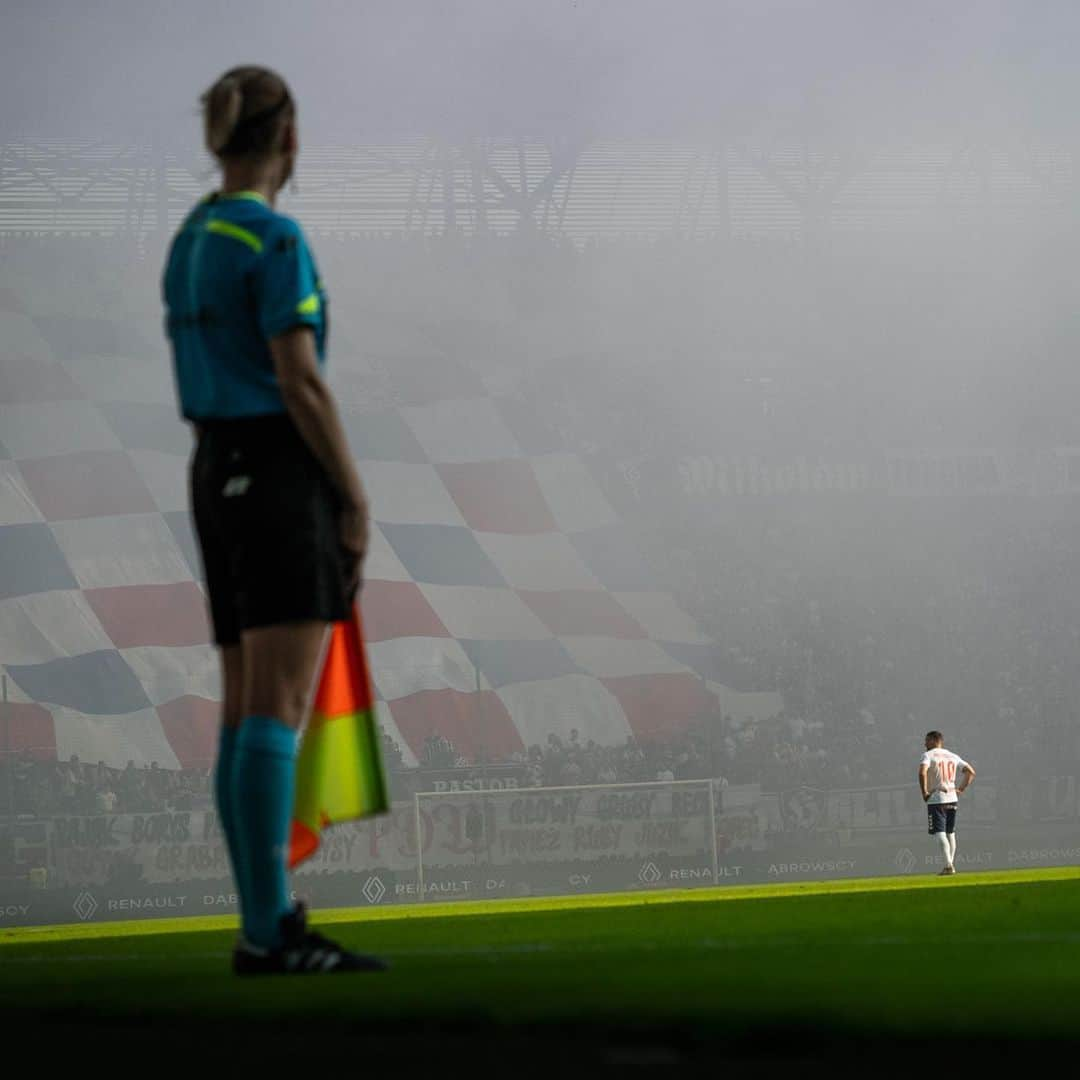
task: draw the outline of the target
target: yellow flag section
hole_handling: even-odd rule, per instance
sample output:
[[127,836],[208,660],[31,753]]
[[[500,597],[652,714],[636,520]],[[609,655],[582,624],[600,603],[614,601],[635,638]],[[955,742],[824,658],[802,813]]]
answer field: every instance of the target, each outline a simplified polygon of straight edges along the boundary
[[359,614],[355,607],[351,618],[333,625],[311,715],[302,740],[297,767],[295,799],[288,867],[294,867],[318,850],[322,831],[329,825],[387,812],[389,803],[374,712],[374,703]]

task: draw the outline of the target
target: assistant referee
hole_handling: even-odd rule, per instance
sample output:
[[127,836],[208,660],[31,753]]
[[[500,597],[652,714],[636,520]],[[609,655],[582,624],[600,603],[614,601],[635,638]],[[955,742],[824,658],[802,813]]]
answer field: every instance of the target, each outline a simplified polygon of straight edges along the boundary
[[274,209],[275,198],[292,174],[298,150],[296,105],[285,80],[266,68],[245,65],[226,72],[201,98],[207,147],[222,167],[222,185],[190,212],[172,242],[162,282],[181,415],[195,427],[197,443],[191,465],[191,496],[214,630],[223,668],[224,714],[215,780],[215,796],[241,903],[242,933],[232,957],[237,974],[323,973],[382,969],[381,960],[356,954],[309,930],[303,905],[289,903],[285,862],[293,799],[298,730],[304,720],[328,623],[345,618],[355,597],[368,538],[367,502],[330,392],[323,378],[327,333],[327,296],[299,224]]

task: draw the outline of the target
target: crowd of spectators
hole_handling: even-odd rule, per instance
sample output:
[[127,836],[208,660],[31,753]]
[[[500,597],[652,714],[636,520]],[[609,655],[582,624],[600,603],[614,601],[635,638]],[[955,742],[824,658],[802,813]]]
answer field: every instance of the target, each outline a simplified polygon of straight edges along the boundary
[[[499,759],[482,755],[475,761],[460,755],[448,738],[433,732],[422,747],[419,767],[407,768],[400,747],[388,734],[383,736],[383,758],[394,789],[402,780],[423,778],[418,774],[459,770],[477,776],[488,766],[516,768],[520,787],[546,787],[715,778],[740,782],[757,780],[755,761],[765,762],[772,751],[780,762],[791,751],[777,733],[786,729],[784,719],[723,734],[722,726],[731,722],[720,717],[714,731],[704,721],[664,742],[640,742],[632,738],[617,746],[604,746],[572,729],[567,739],[551,733],[545,744]],[[166,770],[155,764],[138,768],[131,762],[122,770],[82,763],[74,756],[65,762],[45,762],[19,756],[0,769],[0,814],[44,816],[138,813],[207,809],[211,801],[212,774],[210,769]]]
[[526,786],[543,787],[644,782],[658,780],[705,779],[712,774],[708,741],[703,731],[695,727],[663,743],[643,742],[630,738],[617,746],[601,746],[591,739],[581,739],[578,729],[572,729],[566,740],[552,733],[544,746],[535,745],[511,759],[524,767]]
[[910,780],[913,773],[914,750],[884,737],[873,714],[864,708],[844,733],[820,720],[812,721],[786,710],[772,717],[739,725],[719,712],[660,743],[629,739],[617,746],[603,746],[572,731],[567,739],[552,733],[544,745],[533,745],[525,752],[473,761],[458,753],[449,739],[433,734],[426,744],[421,767],[442,772],[457,768],[481,777],[485,767],[518,767],[520,786],[543,787],[705,779],[710,778],[725,784],[760,784],[768,791],[804,786],[822,789],[879,785]]
[[17,755],[0,765],[0,815],[58,816],[63,815],[81,816],[98,814],[147,813],[204,809],[210,805],[211,782],[208,769],[171,770],[163,768],[156,762],[140,767],[130,760],[123,769],[111,768],[101,761],[96,764],[84,763],[74,754],[66,761],[40,761],[26,755]]

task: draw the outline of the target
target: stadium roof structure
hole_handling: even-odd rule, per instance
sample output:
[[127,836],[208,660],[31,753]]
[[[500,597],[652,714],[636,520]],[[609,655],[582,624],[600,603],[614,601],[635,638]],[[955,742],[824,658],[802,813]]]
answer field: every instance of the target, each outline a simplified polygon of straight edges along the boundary
[[[885,145],[874,148],[845,147],[791,138],[765,143],[746,138],[697,144],[604,138],[586,142],[487,138],[456,144],[425,136],[379,142],[305,148],[289,206],[315,235],[419,234],[506,235],[525,230],[581,243],[609,236],[755,237],[803,240],[828,232],[894,230],[1024,222],[1031,214],[1064,209],[1077,184],[1076,154],[1069,146]],[[211,163],[187,160],[146,143],[129,145],[23,138],[0,145],[0,236],[124,235],[139,238],[173,229],[194,200],[213,183]]]

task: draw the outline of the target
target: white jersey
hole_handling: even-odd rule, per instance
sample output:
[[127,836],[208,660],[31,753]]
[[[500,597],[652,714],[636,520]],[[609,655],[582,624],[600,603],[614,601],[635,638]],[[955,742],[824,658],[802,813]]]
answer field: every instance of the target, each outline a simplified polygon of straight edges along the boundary
[[928,805],[947,804],[954,804],[958,802],[956,787],[956,777],[959,771],[971,767],[960,756],[941,747],[924,752],[920,762],[920,767],[927,766],[927,789],[929,793]]

